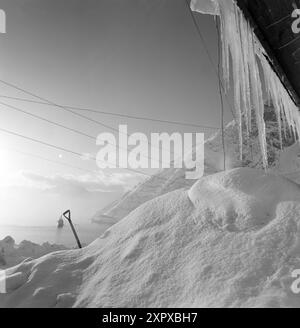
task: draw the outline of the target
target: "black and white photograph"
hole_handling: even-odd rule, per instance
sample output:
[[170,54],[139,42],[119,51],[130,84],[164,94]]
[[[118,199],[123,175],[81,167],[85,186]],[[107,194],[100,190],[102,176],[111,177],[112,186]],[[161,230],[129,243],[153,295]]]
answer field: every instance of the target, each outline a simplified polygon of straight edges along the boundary
[[[0,310],[66,308],[107,310],[98,313],[96,327],[120,325],[124,327],[155,323],[165,324],[182,323],[201,324],[201,309],[300,308],[300,0],[0,0]],[[146,311],[142,318],[137,309]]]

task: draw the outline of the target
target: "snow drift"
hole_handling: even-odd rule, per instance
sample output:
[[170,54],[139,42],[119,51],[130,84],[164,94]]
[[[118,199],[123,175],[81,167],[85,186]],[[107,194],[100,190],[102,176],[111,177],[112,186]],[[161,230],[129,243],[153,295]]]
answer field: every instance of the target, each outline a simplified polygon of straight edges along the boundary
[[62,245],[51,244],[47,242],[41,245],[25,240],[24,240],[18,245],[16,245],[14,239],[8,235],[7,237],[0,241],[0,270],[7,267],[10,267],[17,264],[30,257],[33,258],[37,258],[49,253],[56,251],[64,250],[68,248]]
[[108,230],[98,240],[81,250],[63,251],[50,254],[36,260],[26,262],[7,270],[6,275],[13,283],[10,293],[0,295],[0,307],[188,307],[300,307],[300,295],[294,294],[290,288],[293,282],[292,271],[300,268],[300,186],[282,177],[249,168],[242,168],[201,178],[189,191],[181,190],[175,191],[150,201],[140,207]]
[[[182,188],[189,189],[196,181],[185,179],[185,168],[179,169],[172,168],[162,170],[158,173],[128,192],[121,198],[97,212],[92,218],[93,222],[113,225],[145,202],[167,193]],[[276,111],[273,106],[265,106],[264,115],[266,122],[267,147],[269,163],[269,168],[287,176],[292,179],[300,182],[297,172],[300,173],[300,159],[298,156],[300,153],[299,143],[296,144],[292,134],[286,133],[279,134]],[[247,131],[243,128],[244,151],[243,158],[241,162],[239,151],[239,125],[234,121],[230,122],[226,127],[225,132],[226,163],[227,169],[229,169],[246,166],[253,168],[263,168],[263,163],[258,136],[258,130],[255,119],[252,115],[252,130],[246,143]],[[205,175],[209,175],[223,170],[223,160],[224,156],[222,144],[222,133],[219,131],[205,141]],[[281,151],[281,144],[286,148],[284,152]]]

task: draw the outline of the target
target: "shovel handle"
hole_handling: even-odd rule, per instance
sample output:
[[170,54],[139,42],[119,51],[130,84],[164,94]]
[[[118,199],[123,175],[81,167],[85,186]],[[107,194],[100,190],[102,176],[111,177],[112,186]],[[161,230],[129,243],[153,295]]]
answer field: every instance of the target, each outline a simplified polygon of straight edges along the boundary
[[76,231],[71,219],[71,212],[72,211],[68,210],[63,213],[64,218],[67,219],[70,225],[74,236],[76,240],[77,244],[79,248],[82,248],[82,246]]

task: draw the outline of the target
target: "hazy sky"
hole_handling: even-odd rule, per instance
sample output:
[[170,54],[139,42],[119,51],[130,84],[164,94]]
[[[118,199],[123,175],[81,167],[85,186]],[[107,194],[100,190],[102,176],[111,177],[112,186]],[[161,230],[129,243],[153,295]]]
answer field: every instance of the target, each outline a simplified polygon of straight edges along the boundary
[[[59,104],[92,108],[111,112],[188,122],[220,127],[220,102],[218,94],[218,79],[197,34],[184,0],[1,0],[0,9],[5,10],[7,18],[7,34],[0,34],[0,78]],[[0,223],[46,225],[53,224],[62,210],[73,208],[75,218],[81,222],[87,221],[95,211],[120,195],[137,181],[133,173],[117,170],[111,176],[104,172],[93,173],[97,168],[94,161],[83,160],[78,157],[0,132]],[[112,132],[107,129],[54,107],[9,100],[0,98],[4,102],[93,136],[95,140],[83,137],[12,110],[0,104],[0,127],[81,153],[97,153],[96,136],[102,132]],[[112,117],[107,115],[85,113],[83,114],[115,128],[120,124],[128,124],[129,132],[204,132],[208,135],[214,131]],[[196,14],[199,25],[215,62],[217,62],[217,39],[213,17]],[[0,95],[36,99],[0,83]],[[24,152],[81,168],[87,172],[11,151]],[[226,121],[233,119],[226,105]]]

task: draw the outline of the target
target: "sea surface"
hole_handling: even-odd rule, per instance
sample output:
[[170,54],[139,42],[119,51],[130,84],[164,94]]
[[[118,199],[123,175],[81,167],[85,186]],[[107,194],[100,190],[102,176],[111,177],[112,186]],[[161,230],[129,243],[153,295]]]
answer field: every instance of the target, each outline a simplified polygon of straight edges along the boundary
[[[76,247],[76,242],[72,233],[70,226],[66,223],[62,229],[59,229],[55,226],[20,226],[0,225],[0,241],[7,236],[11,236],[17,244],[24,240],[28,240],[35,243],[40,244],[47,242],[54,244],[64,245],[68,247]],[[75,225],[75,228],[82,244],[88,244],[100,237],[109,226],[107,225],[94,224],[90,224],[80,225]]]

